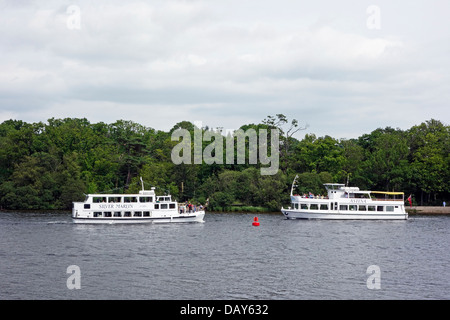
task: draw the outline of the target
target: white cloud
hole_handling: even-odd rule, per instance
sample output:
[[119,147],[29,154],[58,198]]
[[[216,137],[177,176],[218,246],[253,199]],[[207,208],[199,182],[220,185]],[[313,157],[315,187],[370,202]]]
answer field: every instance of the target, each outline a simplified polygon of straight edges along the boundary
[[13,112],[5,111],[0,111],[0,123],[1,123],[10,119],[15,119],[17,116],[17,114]]
[[[421,22],[433,34],[431,47],[423,33],[411,34],[399,22],[393,23],[391,16],[404,21],[404,16],[417,17],[421,8],[395,5],[381,1],[382,27],[380,31],[366,30],[366,6],[348,1],[337,3],[324,1],[314,4],[288,0],[278,1],[173,1],[131,2],[107,1],[80,1],[75,3],[55,1],[20,3],[7,0],[0,14],[0,48],[2,55],[0,62],[0,120],[9,115],[29,121],[44,121],[50,117],[84,116],[93,121],[112,122],[121,118],[134,120],[157,129],[166,129],[183,120],[201,120],[208,125],[229,128],[260,121],[270,114],[280,113],[310,123],[310,132],[352,138],[381,126],[407,127],[433,117],[449,122],[449,112],[447,107],[449,78],[447,57],[449,50],[447,20],[436,23],[433,16],[438,10],[426,10]],[[67,9],[71,4],[80,8],[80,30],[67,28]],[[407,119],[403,115],[412,110],[416,112]]]

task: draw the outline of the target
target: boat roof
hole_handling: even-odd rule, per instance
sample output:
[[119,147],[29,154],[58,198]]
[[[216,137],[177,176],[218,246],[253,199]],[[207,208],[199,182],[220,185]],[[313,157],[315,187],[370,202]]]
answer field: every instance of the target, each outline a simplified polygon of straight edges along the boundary
[[345,187],[345,184],[333,183],[327,183],[323,184],[327,190],[337,190],[343,187]]
[[371,191],[362,191],[357,187],[346,187],[345,184],[335,183],[327,183],[323,185],[325,186],[327,190],[340,190],[349,193],[368,193]]
[[[151,196],[155,196],[155,193],[153,187],[152,190],[140,190],[139,193],[125,194],[109,194],[105,193],[101,194],[87,194],[87,196],[98,197],[129,197],[144,196],[146,195]],[[171,196],[169,195],[168,195],[166,196]]]
[[358,187],[346,187],[345,184],[335,183],[324,183],[326,184],[322,184],[328,189],[335,190],[340,189],[345,192],[350,193],[370,194],[372,193],[376,194],[395,195],[404,195],[404,192],[399,192],[379,191],[367,191],[361,190],[360,191]]

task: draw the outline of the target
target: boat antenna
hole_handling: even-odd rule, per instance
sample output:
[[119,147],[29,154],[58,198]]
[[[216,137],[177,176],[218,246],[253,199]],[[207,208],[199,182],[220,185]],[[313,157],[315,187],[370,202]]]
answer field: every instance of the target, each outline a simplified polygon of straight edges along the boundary
[[141,175],[140,179],[142,187],[142,191],[144,191],[144,183]]

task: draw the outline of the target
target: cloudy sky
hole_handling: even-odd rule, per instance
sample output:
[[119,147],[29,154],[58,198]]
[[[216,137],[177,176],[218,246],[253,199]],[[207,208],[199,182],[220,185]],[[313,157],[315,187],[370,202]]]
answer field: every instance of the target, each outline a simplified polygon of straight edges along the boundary
[[354,138],[380,127],[389,126],[404,129],[433,118],[448,124],[450,120],[450,0],[387,1],[341,0],[167,0],[163,1],[83,0],[60,1],[0,0],[0,122],[11,118],[32,122],[45,121],[50,118],[85,117],[92,122],[112,123],[119,119],[131,120],[152,128],[167,131],[180,121],[201,121],[204,125],[234,129],[244,124],[258,123],[269,115],[281,113],[310,127],[298,134],[313,133],[319,136],[330,135],[336,138]]

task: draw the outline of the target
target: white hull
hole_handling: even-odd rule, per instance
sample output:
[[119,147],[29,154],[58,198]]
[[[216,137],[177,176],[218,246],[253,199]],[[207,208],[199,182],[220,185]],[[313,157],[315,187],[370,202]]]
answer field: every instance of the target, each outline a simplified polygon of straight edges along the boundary
[[198,212],[186,214],[178,214],[169,216],[151,217],[116,217],[100,217],[96,218],[92,217],[72,217],[74,223],[81,224],[128,224],[163,223],[189,223],[204,222],[203,218],[205,215],[205,211],[198,211]]
[[298,210],[286,209],[281,209],[282,212],[286,219],[318,219],[341,220],[404,220],[408,219],[408,213],[379,213],[375,212],[371,213],[339,213],[302,211]]

